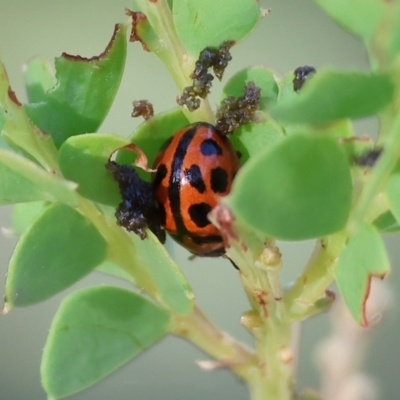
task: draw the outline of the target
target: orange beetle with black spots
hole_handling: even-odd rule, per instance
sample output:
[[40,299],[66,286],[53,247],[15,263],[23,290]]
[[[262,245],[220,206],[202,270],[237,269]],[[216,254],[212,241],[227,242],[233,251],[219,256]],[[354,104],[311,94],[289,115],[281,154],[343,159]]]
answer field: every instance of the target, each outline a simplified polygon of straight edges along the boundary
[[227,195],[231,188],[232,181],[240,166],[237,154],[230,141],[216,128],[209,123],[199,122],[183,128],[166,141],[159,151],[153,166],[156,171],[153,178],[153,193],[159,207],[161,218],[161,223],[172,238],[194,254],[200,256],[219,256],[225,253],[222,236],[218,229],[208,220],[207,215],[217,204],[219,197]]

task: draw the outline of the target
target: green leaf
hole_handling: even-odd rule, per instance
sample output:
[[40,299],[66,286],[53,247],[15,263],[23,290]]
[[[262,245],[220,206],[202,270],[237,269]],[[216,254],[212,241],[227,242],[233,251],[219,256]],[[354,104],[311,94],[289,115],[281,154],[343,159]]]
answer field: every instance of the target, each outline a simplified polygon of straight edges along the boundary
[[[379,37],[380,34],[390,42],[387,44],[383,44],[384,48],[387,52],[391,60],[395,60],[398,55],[400,51],[400,6],[398,2],[396,2],[391,5],[395,8],[390,9],[391,18],[386,19],[385,24],[381,24],[376,36]],[[395,15],[395,18],[392,16]]]
[[132,283],[135,284],[134,278],[117,265],[107,260],[106,261],[99,265],[96,269],[96,271],[105,274],[113,276]]
[[[334,121],[326,125],[306,126],[296,123],[284,123],[283,127],[285,134],[289,135],[305,129],[314,131],[321,134],[327,135],[331,135],[335,137],[348,138],[356,136],[350,119],[345,119]],[[296,101],[299,95],[299,93],[294,90],[293,85],[294,74],[292,70],[279,81],[279,86],[278,103],[284,102]],[[350,147],[357,146],[360,141],[343,141],[343,146]],[[315,78],[315,74],[311,75],[303,86],[302,91],[304,90],[305,85],[309,85],[310,80]]]
[[180,38],[189,53],[197,56],[206,46],[219,46],[223,41],[232,40],[237,42],[243,39],[257,24],[261,16],[261,11],[258,1],[254,0],[221,0],[217,1],[211,0],[202,0],[201,3],[197,0],[174,0],[173,7],[173,16],[175,27]]
[[326,69],[317,73],[302,89],[297,96],[281,100],[276,106],[272,106],[270,112],[273,117],[284,122],[312,124],[325,124],[337,120],[348,118],[354,119],[376,114],[391,101],[394,91],[394,87],[389,74],[366,73],[357,71],[349,72],[340,72]]
[[125,289],[108,286],[100,286],[77,291],[67,297],[62,303],[52,323],[43,354],[41,368],[42,384],[48,395],[57,399],[74,394],[94,384],[120,367],[162,338],[168,331],[170,316],[166,311],[138,294]]
[[11,223],[11,229],[14,234],[20,235],[31,225],[33,221],[44,209],[48,204],[47,202],[43,201],[36,201],[34,202],[24,203],[20,203],[15,205],[12,212]]
[[362,326],[368,326],[365,310],[365,305],[369,294],[372,276],[382,278],[389,272],[390,265],[383,242],[376,228],[369,224],[365,224],[350,238],[344,250],[340,256],[334,270],[337,284],[345,302],[355,320]]
[[381,232],[384,233],[392,233],[400,231],[400,226],[393,215],[389,210],[381,215],[373,221],[374,226]]
[[[100,56],[89,58],[64,54],[55,61],[57,84],[51,89],[47,91],[45,99],[39,102],[25,105],[25,110],[32,121],[45,132],[50,133],[58,148],[70,136],[96,131],[108,113],[119,86],[124,68],[126,53],[126,35],[127,25],[116,25],[114,35],[105,50]],[[40,81],[36,84],[41,85]]]
[[276,142],[282,139],[284,135],[281,126],[267,115],[259,113],[261,121],[256,123],[251,123],[243,125],[230,136],[230,139],[234,147],[240,154],[240,161],[242,165],[251,157],[260,152],[268,148]]
[[388,180],[386,188],[387,197],[390,205],[391,212],[398,223],[400,222],[400,162],[398,162]]
[[46,208],[42,214],[34,220],[32,224],[21,237],[11,258],[10,262],[5,291],[6,305],[7,310],[16,306],[26,306],[40,302],[56,294],[79,280],[86,275],[105,259],[107,246],[106,242],[93,225],[84,217],[72,208],[61,204],[55,204]]
[[383,16],[385,8],[385,2],[380,0],[354,0],[350,1],[346,0],[314,0],[316,4],[317,4],[337,22],[350,32],[358,36],[368,42],[371,40]]
[[117,183],[112,177],[111,173],[105,168],[107,162],[111,154],[117,149],[125,145],[129,142],[124,138],[120,136],[108,134],[94,134],[90,135],[80,135],[69,138],[61,147],[59,153],[59,162],[62,173],[68,179],[78,184],[78,192],[83,196],[96,202],[116,206],[121,200]]
[[36,164],[14,153],[0,149],[0,204],[9,204],[41,200],[52,201],[59,201],[71,205],[78,205],[78,199],[75,191],[76,185],[56,175],[47,172]]
[[321,237],[341,229],[345,226],[351,205],[352,186],[348,160],[337,141],[327,136],[297,133],[292,135],[264,150],[251,159],[239,172],[234,182],[231,194],[227,198],[227,202],[237,217],[266,235],[284,240],[298,240]]
[[166,249],[150,231],[147,231],[148,238],[145,240],[141,240],[138,235],[130,234],[132,240],[135,246],[136,252],[137,262],[144,266],[147,271],[156,285],[158,290],[160,300],[169,308],[175,312],[183,315],[187,314],[192,310],[194,297],[192,290],[181,271]]
[[261,110],[266,110],[269,104],[276,101],[278,96],[278,85],[273,71],[261,66],[257,66],[244,69],[232,76],[226,84],[223,89],[221,100],[230,95],[236,97],[242,96],[244,87],[247,82],[252,81],[261,89],[261,97],[259,106]]
[[57,81],[51,64],[47,60],[38,58],[34,59],[24,66],[24,74],[26,89],[28,97],[29,103],[35,103],[43,101],[46,101],[47,91],[56,85]]
[[[137,145],[138,145],[148,158],[150,167],[153,163],[155,158],[162,144],[171,136],[190,123],[180,108],[175,108],[166,112],[157,114],[157,115],[141,124],[133,133],[129,140]],[[117,159],[119,163],[126,164],[132,164],[136,156],[131,152],[123,151],[118,154]],[[140,170],[138,170],[140,176],[149,178],[150,174]]]
[[58,169],[55,162],[56,158],[56,149],[52,140],[45,134],[37,129],[28,118],[24,109],[10,86],[4,65],[0,61],[0,107],[2,110],[0,113],[0,123],[2,127],[0,138],[0,148],[8,149],[33,159],[48,170],[57,171]]

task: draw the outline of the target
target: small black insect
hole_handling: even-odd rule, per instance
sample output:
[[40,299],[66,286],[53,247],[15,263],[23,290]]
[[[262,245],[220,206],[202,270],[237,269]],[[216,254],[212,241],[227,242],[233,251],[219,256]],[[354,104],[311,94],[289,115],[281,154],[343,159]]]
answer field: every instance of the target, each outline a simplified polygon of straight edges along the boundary
[[376,163],[384,150],[381,148],[376,148],[376,149],[369,150],[366,152],[356,157],[354,157],[354,162],[358,165],[364,167],[373,167]]
[[316,73],[316,69],[314,67],[305,65],[307,66],[302,66],[295,69],[294,71],[293,88],[296,92],[300,90],[303,86],[306,81],[309,77],[310,76]]

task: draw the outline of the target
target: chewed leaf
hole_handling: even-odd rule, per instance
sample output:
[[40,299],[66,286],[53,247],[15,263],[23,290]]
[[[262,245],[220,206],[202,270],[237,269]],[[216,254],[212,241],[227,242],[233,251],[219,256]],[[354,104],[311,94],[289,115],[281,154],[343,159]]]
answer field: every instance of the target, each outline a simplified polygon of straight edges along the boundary
[[53,72],[53,67],[47,60],[38,58],[31,61],[26,65],[24,67],[24,72],[25,82],[29,103],[35,103],[43,101],[46,101],[46,95],[47,91],[51,89],[57,82],[54,70]]
[[227,202],[236,216],[249,225],[268,236],[288,240],[301,240],[323,236],[341,229],[345,226],[350,210],[352,191],[352,185],[348,161],[340,145],[331,137],[297,132],[265,148],[248,161],[238,174],[233,184],[231,194],[227,196]]
[[121,136],[109,134],[92,134],[90,135],[79,135],[69,138],[61,147],[59,153],[59,160],[61,171],[66,178],[78,184],[78,192],[87,198],[96,202],[116,206],[121,200],[117,183],[112,177],[112,175],[106,168],[107,162],[113,151],[127,144],[127,140]]
[[[24,105],[25,109],[31,120],[45,132],[50,134],[58,148],[69,137],[75,135],[95,132],[103,121],[110,108],[119,86],[124,68],[126,53],[126,25],[116,25],[112,39],[103,53],[97,57],[86,58],[64,54],[55,61],[57,84],[40,97],[41,101]],[[31,81],[35,76],[38,80],[37,85],[42,85],[41,75],[28,74],[27,79],[30,88],[35,84]],[[32,71],[28,66],[27,72]]]
[[196,56],[207,46],[218,46],[223,42],[228,40],[239,41],[245,37],[256,25],[261,17],[261,11],[257,0],[203,0],[200,2],[197,0],[174,0],[172,12],[176,29],[184,45],[190,54]]
[[365,223],[349,240],[345,248],[339,258],[334,271],[337,284],[345,302],[355,320],[362,326],[368,326],[368,322],[366,317],[365,308],[369,293],[371,281],[373,277],[383,278],[390,270],[390,263],[382,239],[377,230],[374,226]]
[[37,303],[51,297],[79,280],[85,276],[105,259],[107,246],[106,242],[94,226],[83,216],[72,208],[61,204],[47,206],[40,215],[34,219],[29,228],[25,230],[18,243],[10,261],[5,291],[6,305],[7,309],[20,306],[26,306]]
[[49,396],[59,399],[76,393],[94,384],[120,367],[162,338],[168,331],[170,316],[168,312],[141,296],[129,290],[110,286],[99,286],[77,291],[67,297],[62,303],[52,323],[43,354],[41,366],[41,374],[43,387]]
[[357,71],[341,72],[325,69],[318,72],[304,86],[297,95],[292,95],[280,100],[277,105],[271,108],[271,115],[275,118],[289,123],[324,124],[337,120],[348,118],[355,119],[375,114],[390,102],[394,93],[394,86],[389,73],[366,73]]
[[53,142],[49,137],[38,130],[32,123],[18,99],[16,95],[11,88],[8,79],[7,73],[2,63],[0,61],[0,125],[2,129],[0,136],[0,148],[6,149],[33,160],[42,165],[46,170],[57,171],[57,166],[54,162],[56,155],[56,149]]

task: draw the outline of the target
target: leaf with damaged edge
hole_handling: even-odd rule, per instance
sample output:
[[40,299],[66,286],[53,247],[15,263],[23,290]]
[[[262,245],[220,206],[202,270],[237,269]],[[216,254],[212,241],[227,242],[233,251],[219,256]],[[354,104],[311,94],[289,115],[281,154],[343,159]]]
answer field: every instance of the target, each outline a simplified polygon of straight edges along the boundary
[[119,86],[124,68],[126,55],[126,34],[127,26],[119,24],[115,29],[113,37],[105,50],[100,56],[89,58],[64,54],[55,61],[57,84],[46,93],[45,99],[39,102],[25,105],[26,112],[32,121],[45,132],[50,134],[58,148],[70,136],[86,133],[91,133],[96,131],[108,113]]
[[334,272],[337,284],[342,296],[354,319],[362,326],[368,326],[368,321],[366,315],[366,302],[368,298],[372,278],[375,277],[383,278],[390,270],[390,265],[386,250],[381,237],[376,228],[369,224],[364,224],[359,229],[349,240],[345,248],[341,254],[335,267]]
[[0,114],[0,121],[2,124],[2,130],[0,136],[0,148],[5,148],[14,152],[20,154],[29,159],[33,159],[48,170],[56,171],[58,169],[55,163],[56,153],[56,149],[52,140],[46,135],[41,132],[33,125],[15,94],[12,90],[9,83],[7,73],[2,63],[0,61],[0,107],[3,111]]
[[59,399],[76,393],[92,385],[111,373],[161,339],[168,331],[170,316],[168,312],[140,295],[126,289],[109,286],[97,286],[76,291],[67,297],[61,304],[53,320],[43,353],[41,365],[41,374],[43,387],[49,396]]
[[46,92],[56,85],[57,81],[52,65],[48,61],[44,59],[37,58],[24,65],[24,75],[27,94],[29,103],[35,103],[43,101],[46,101]]

